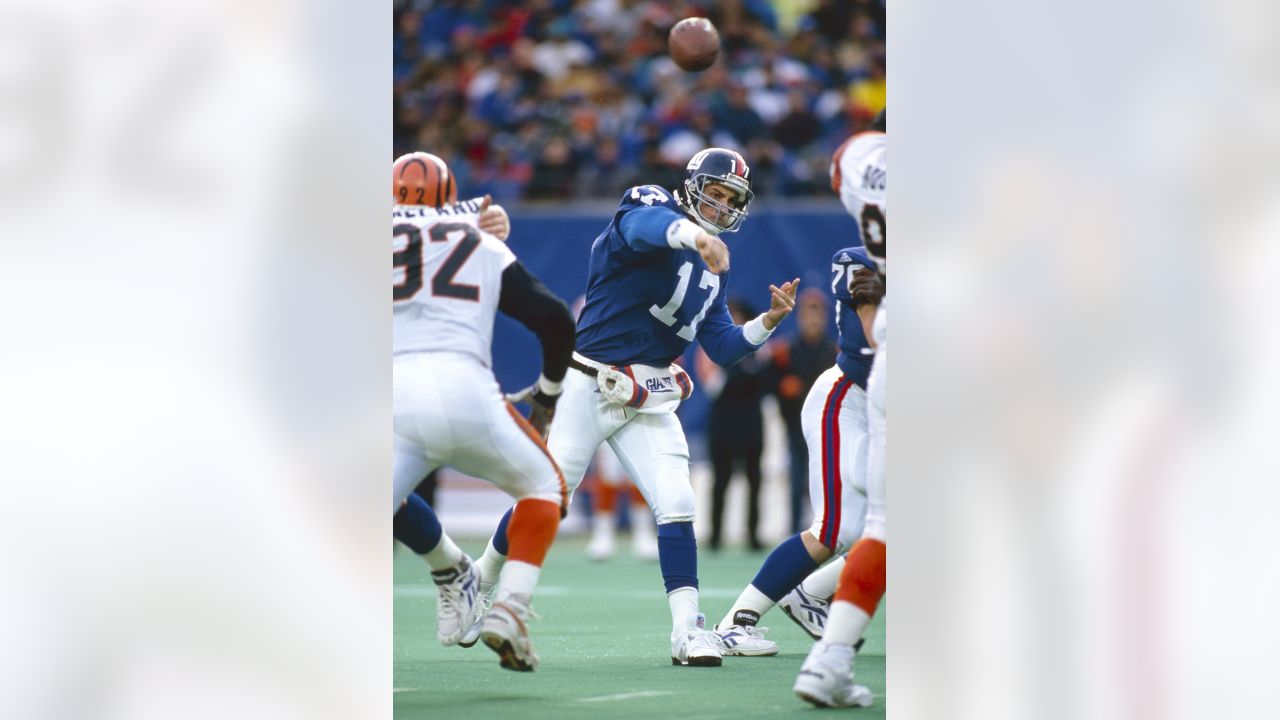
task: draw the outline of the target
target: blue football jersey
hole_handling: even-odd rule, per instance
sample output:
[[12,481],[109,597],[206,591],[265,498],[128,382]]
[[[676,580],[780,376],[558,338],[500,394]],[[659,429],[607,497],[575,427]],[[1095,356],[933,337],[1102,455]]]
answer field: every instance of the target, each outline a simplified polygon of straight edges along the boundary
[[862,247],[851,247],[837,251],[832,259],[833,282],[832,289],[836,299],[836,321],[839,337],[837,363],[843,373],[859,387],[865,389],[873,358],[869,343],[863,330],[862,324],[854,309],[853,299],[848,290],[849,277],[860,268],[876,269],[875,264]]
[[695,337],[713,361],[728,366],[759,348],[745,339],[741,327],[733,323],[725,301],[728,273],[712,274],[697,251],[669,246],[666,233],[672,223],[685,217],[669,191],[655,185],[643,185],[627,190],[610,224],[592,243],[585,303],[577,325],[577,351],[592,360],[613,365],[640,364],[664,367],[683,354]]

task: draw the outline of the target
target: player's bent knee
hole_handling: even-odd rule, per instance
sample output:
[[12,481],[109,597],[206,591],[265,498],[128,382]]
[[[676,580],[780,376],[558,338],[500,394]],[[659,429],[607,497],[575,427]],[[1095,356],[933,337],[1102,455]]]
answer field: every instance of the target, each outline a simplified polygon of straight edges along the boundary
[[851,528],[841,532],[838,536],[832,550],[833,555],[846,553],[852,546],[863,534]]
[[876,540],[882,543],[887,543],[886,524],[886,518],[867,516],[865,527],[861,535],[862,538]]
[[549,501],[560,505],[562,497],[558,489],[544,489],[540,488],[514,497],[517,502],[523,500],[532,499]]
[[654,513],[656,524],[662,524],[677,522],[692,522],[696,514],[692,491],[687,498],[683,498],[670,502],[660,502]]
[[816,540],[818,544],[832,554],[844,553],[856,538],[846,538],[848,525],[833,530],[825,523],[834,521],[825,519],[820,515],[814,521],[807,532]]
[[807,552],[814,561],[820,564],[826,561],[835,554],[833,550],[820,542],[812,529],[803,531],[800,535],[801,540]]
[[655,523],[662,524],[677,522],[693,522],[696,512],[694,494],[691,487],[686,487],[687,492],[673,493],[667,493],[667,497],[655,497]]
[[821,516],[818,516],[809,527],[806,532],[819,543],[825,546],[827,545],[821,539],[823,536],[823,522]]

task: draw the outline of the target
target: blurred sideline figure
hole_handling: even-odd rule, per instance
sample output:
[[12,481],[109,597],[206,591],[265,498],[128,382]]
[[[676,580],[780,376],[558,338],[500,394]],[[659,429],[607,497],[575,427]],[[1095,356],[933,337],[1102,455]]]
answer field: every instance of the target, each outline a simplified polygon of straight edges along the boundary
[[[803,665],[793,688],[798,696],[814,705],[830,707],[869,706],[873,700],[869,690],[852,682],[855,646],[874,614],[886,589],[887,510],[885,490],[887,321],[886,302],[882,301],[873,319],[874,360],[868,384],[867,421],[870,439],[867,457],[867,506],[863,535],[847,554],[822,638],[815,643]],[[874,259],[881,274],[887,274],[886,222],[887,150],[886,118],[883,110],[873,125],[874,130],[851,137],[834,155],[831,168],[833,187],[858,225],[866,252]]]
[[808,505],[809,480],[808,451],[801,419],[801,411],[806,397],[818,377],[836,362],[837,349],[828,332],[827,298],[817,288],[808,288],[799,294],[796,315],[798,332],[795,338],[785,343],[774,343],[771,349],[771,363],[776,385],[771,389],[777,398],[779,410],[786,428],[788,442],[790,479],[789,534],[796,534],[803,529],[801,523]]
[[[480,227],[489,199],[457,202],[455,179],[442,159],[419,151],[397,159],[393,165],[393,482],[396,536],[427,561],[438,589],[437,632],[442,644],[471,646],[478,638],[499,655],[501,667],[529,672],[539,664],[527,631],[531,596],[568,501],[564,478],[541,439],[559,394],[574,342],[573,320],[566,306],[529,273],[500,239]],[[498,579],[500,589],[487,613],[478,601],[479,576],[471,561],[444,532],[429,505],[412,491],[424,476],[444,465],[494,483],[518,500],[508,528],[512,556]],[[530,391],[541,410],[529,423],[505,402],[491,368],[490,350],[495,313],[500,310],[535,332],[542,346],[542,375]]]
[[[608,226],[592,243],[586,297],[562,402],[550,429],[549,445],[572,490],[576,488],[600,445],[607,442],[651,505],[657,527],[659,561],[672,618],[671,653],[672,664],[719,667],[723,661],[719,643],[699,612],[696,543],[694,534],[695,498],[690,479],[688,444],[674,410],[693,390],[688,374],[674,362],[695,339],[718,364],[731,365],[759,348],[793,308],[798,279],[771,287],[771,309],[741,326],[732,322],[725,301],[730,255],[719,234],[738,230],[753,198],[749,168],[739,152],[711,147],[695,154],[687,164],[685,180],[674,192],[653,184],[628,189]],[[505,560],[501,524],[479,563],[486,583]]]
[[[770,369],[757,353],[752,353],[735,365],[723,370],[714,365],[703,351],[699,350],[697,366],[703,388],[712,399],[707,433],[713,471],[710,548],[714,551],[721,547],[726,495],[736,467],[741,467],[748,483],[746,525],[747,542],[751,550],[758,552],[764,548],[758,537],[760,518],[759,500],[762,476],[761,469],[764,435],[761,402],[767,391]],[[744,323],[754,316],[754,311],[740,298],[728,300],[730,312],[736,323]]]
[[587,473],[594,478],[593,492],[592,534],[586,550],[589,559],[603,561],[612,557],[615,551],[615,536],[620,505],[618,501],[620,496],[625,499],[622,507],[627,507],[632,541],[632,553],[639,559],[656,560],[658,553],[653,516],[643,496],[627,476],[617,456],[607,444],[601,447],[594,460],[594,473]]

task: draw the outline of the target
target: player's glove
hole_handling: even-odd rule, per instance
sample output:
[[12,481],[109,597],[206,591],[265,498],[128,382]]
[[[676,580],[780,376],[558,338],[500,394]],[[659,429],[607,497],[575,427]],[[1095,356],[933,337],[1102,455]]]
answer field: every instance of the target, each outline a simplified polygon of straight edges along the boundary
[[550,381],[541,375],[536,383],[518,392],[505,395],[506,401],[513,404],[528,403],[531,408],[529,422],[542,439],[546,440],[549,427],[554,415],[555,407],[562,390],[561,384]]
[[624,405],[632,401],[635,396],[635,384],[631,377],[620,371],[612,368],[604,367],[598,369],[597,382],[602,397],[605,401],[616,404]]
[[848,275],[848,290],[855,306],[860,305],[879,305],[885,294],[885,284],[876,271],[868,268],[860,268]]

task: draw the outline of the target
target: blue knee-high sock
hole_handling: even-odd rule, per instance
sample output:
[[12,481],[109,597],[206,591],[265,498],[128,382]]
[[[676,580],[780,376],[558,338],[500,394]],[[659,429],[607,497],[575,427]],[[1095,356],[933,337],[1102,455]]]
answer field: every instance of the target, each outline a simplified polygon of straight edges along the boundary
[[800,535],[796,534],[784,541],[773,550],[761,567],[751,584],[776,603],[797,586],[810,574],[818,568],[818,563],[814,561],[805,547]]
[[698,588],[696,542],[692,522],[676,522],[657,525],[657,541],[660,567],[668,593],[683,587]]
[[493,546],[498,552],[504,556],[509,555],[509,543],[507,533],[509,523],[515,506],[508,509],[501,519],[499,524],[492,539]]
[[393,516],[393,534],[395,539],[400,541],[410,548],[415,554],[424,555],[437,547],[443,534],[443,530],[433,510],[425,500],[415,493],[410,493],[406,504]]

